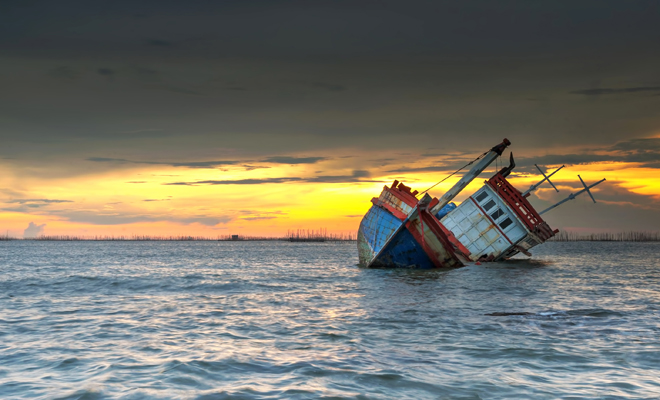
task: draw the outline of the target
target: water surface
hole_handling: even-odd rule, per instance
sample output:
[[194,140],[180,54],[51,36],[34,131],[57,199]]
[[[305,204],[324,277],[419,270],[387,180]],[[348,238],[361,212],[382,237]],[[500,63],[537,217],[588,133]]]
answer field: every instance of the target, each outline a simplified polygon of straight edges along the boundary
[[89,399],[281,399],[353,398],[364,399],[639,399],[660,397],[660,267],[660,243],[548,243],[535,249],[533,258],[441,271],[369,270],[357,268],[356,243],[216,242],[58,242],[0,241],[0,398]]

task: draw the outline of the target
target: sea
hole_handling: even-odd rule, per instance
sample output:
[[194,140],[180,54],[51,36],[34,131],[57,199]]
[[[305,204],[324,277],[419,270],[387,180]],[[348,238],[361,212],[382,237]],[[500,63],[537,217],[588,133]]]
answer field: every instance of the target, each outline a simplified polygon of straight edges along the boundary
[[297,243],[270,241],[220,242],[100,242],[17,241],[0,241],[0,399],[659,399],[660,392],[660,243],[588,242],[552,242],[536,247],[532,257],[446,270],[416,271],[359,268],[355,242]]

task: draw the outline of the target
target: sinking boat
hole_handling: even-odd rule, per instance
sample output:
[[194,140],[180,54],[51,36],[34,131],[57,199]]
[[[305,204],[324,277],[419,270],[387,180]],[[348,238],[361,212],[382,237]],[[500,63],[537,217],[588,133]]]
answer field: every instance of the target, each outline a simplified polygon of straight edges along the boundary
[[371,207],[362,219],[358,232],[358,252],[361,266],[372,268],[453,268],[476,262],[505,260],[519,253],[531,256],[529,250],[553,237],[559,231],[550,227],[542,218],[542,214],[585,192],[595,201],[589,189],[601,183],[604,179],[589,186],[580,178],[585,189],[538,213],[526,198],[545,180],[557,190],[549,178],[564,166],[547,175],[537,166],[545,178],[522,193],[506,179],[516,165],[511,153],[509,165],[498,171],[480,188],[458,206],[451,202],[461,191],[500,156],[511,143],[505,139],[470,163],[474,165],[457,183],[439,198],[433,198],[427,192],[423,195],[395,179],[391,186],[385,186],[379,197],[373,198]]

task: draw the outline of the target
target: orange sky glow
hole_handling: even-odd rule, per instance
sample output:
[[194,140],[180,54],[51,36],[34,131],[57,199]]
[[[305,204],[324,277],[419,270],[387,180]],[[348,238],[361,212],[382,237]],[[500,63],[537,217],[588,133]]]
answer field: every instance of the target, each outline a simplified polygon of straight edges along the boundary
[[[0,181],[0,186],[9,187],[22,194],[22,199],[6,201],[11,205],[23,207],[6,207],[0,214],[1,225],[9,236],[20,237],[30,222],[42,227],[41,234],[50,235],[99,236],[201,236],[213,238],[234,234],[249,236],[283,236],[290,230],[312,230],[325,229],[332,234],[355,234],[362,216],[371,205],[370,200],[379,194],[383,186],[397,179],[421,192],[446,176],[444,172],[424,172],[390,173],[391,165],[371,169],[367,182],[333,183],[296,182],[248,184],[194,184],[200,182],[221,179],[225,181],[314,176],[317,169],[332,170],[334,175],[351,175],[351,160],[342,164],[330,157],[313,165],[280,165],[250,170],[229,166],[221,170],[156,166],[143,166],[58,178],[25,177],[17,170],[6,167]],[[590,184],[605,177],[609,181],[592,190],[596,195],[608,185],[633,194],[652,197],[660,196],[656,170],[642,167],[635,163],[601,163],[567,166],[552,179],[562,191],[556,194],[546,183],[529,199],[540,209],[580,189],[577,173]],[[539,180],[539,174],[521,173],[510,176],[511,182],[522,191]],[[494,164],[478,178],[455,200],[459,203],[481,185],[495,170]],[[431,190],[431,194],[438,197],[460,178],[460,173]],[[570,203],[552,212],[556,215],[575,206]],[[585,196],[575,200],[583,207],[590,200]],[[392,164],[407,166],[400,157]],[[192,182],[192,185],[171,185],[176,182]],[[550,216],[549,221],[554,227],[565,228],[555,223]],[[57,199],[48,204],[40,199]]]

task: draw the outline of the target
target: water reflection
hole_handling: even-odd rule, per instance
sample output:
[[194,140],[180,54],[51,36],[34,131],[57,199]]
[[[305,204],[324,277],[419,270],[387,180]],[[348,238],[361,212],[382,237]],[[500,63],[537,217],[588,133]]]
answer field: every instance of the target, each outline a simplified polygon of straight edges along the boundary
[[552,243],[539,247],[533,260],[514,260],[449,270],[368,270],[358,268],[355,245],[267,243],[58,243],[0,242],[0,294],[0,355],[0,398],[294,398],[349,397],[421,399],[452,398],[564,398],[580,393],[594,397],[608,397],[615,385],[618,398],[653,398],[660,389],[659,333],[660,273],[655,264],[660,254],[660,246],[580,245]]

